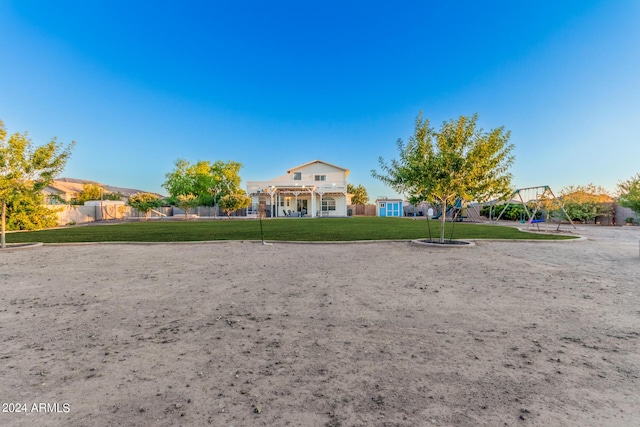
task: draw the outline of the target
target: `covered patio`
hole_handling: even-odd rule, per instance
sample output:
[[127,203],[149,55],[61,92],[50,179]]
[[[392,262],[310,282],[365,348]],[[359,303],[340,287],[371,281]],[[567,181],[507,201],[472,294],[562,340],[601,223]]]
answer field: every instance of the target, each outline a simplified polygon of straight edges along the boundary
[[[248,188],[249,195],[255,200],[261,196],[266,197],[266,208],[271,217],[317,217],[346,216],[347,212],[341,208],[347,196],[346,189],[338,189],[335,184],[322,186],[314,185],[269,185],[264,188],[258,185],[253,188]],[[257,211],[258,206],[255,202],[251,209]]]

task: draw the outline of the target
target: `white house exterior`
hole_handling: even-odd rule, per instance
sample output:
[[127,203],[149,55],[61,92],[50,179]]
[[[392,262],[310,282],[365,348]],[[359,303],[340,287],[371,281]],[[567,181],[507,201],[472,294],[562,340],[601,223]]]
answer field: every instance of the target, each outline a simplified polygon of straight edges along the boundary
[[252,205],[254,209],[258,206],[261,196],[266,199],[267,208],[271,207],[272,216],[280,217],[287,216],[347,216],[347,180],[350,170],[319,160],[315,160],[289,169],[286,174],[267,181],[248,181],[246,185],[248,195],[252,197]]

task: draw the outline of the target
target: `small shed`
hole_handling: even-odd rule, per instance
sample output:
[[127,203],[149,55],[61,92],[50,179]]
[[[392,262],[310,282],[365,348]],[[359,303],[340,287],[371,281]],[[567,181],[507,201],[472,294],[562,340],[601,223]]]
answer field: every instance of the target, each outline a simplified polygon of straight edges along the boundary
[[400,199],[377,199],[375,203],[376,203],[376,212],[378,217],[403,217],[403,201]]

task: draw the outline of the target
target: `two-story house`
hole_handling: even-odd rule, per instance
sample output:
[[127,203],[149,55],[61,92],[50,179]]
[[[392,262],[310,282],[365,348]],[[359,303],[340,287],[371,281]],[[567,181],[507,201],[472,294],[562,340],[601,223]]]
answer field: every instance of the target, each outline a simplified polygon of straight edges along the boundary
[[247,194],[251,196],[254,209],[259,205],[261,196],[266,202],[266,209],[273,217],[294,216],[347,216],[347,180],[350,170],[319,160],[315,160],[289,169],[286,174],[267,181],[247,181]]

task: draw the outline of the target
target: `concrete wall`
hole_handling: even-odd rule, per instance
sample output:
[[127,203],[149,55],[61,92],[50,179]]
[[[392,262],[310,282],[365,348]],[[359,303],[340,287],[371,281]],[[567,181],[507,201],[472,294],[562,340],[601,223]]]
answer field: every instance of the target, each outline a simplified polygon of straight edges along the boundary
[[[151,212],[149,218],[160,218],[169,217],[173,215],[173,207],[158,207]],[[127,219],[145,218],[145,214],[142,213],[133,208],[129,208],[126,214]]]
[[[145,216],[128,206],[123,209],[116,206],[104,206],[101,212],[100,206],[51,205],[48,205],[49,208],[57,210],[59,225],[67,225],[72,223],[81,224],[95,221],[106,220],[120,220],[128,218],[142,218]],[[625,219],[629,217],[636,217],[636,222],[640,222],[640,218],[630,209],[621,207],[615,204],[615,225],[625,225]],[[376,216],[376,205],[349,205],[347,208],[352,210],[352,215],[357,215]],[[185,212],[173,207],[162,207],[155,210],[169,217]],[[207,217],[212,214],[213,208],[205,207],[200,207],[191,211],[200,217]],[[338,207],[339,211],[331,211],[331,215],[342,216],[348,214]],[[341,196],[333,196],[336,200],[337,207],[343,205],[344,200]],[[611,225],[608,220],[602,218],[598,218],[597,222],[603,225]],[[236,216],[245,216],[245,210],[236,212]],[[162,216],[152,212],[151,217],[156,218]],[[224,214],[218,211],[218,217]]]
[[[48,207],[57,211],[58,221],[58,225],[62,226],[72,224],[81,224],[104,220],[144,219],[145,215],[128,206],[116,205],[92,206],[68,205],[48,205]],[[152,219],[171,217],[175,215],[184,215],[184,211],[176,207],[159,207],[149,214]],[[212,217],[215,209],[211,207],[202,206],[191,210],[189,215],[193,214],[199,217]],[[232,216],[246,216],[246,208],[235,212]],[[218,210],[217,215],[219,217],[227,215]]]
[[636,222],[640,222],[640,218],[629,208],[625,208],[620,206],[616,204],[615,207],[615,221],[616,225],[625,225],[625,219],[630,217],[635,218]]
[[104,220],[121,220],[132,217],[134,218],[138,215],[143,216],[129,206],[108,205],[102,206],[60,205],[48,205],[49,208],[57,211],[58,221],[58,225],[81,224]]
[[58,221],[58,225],[81,224],[95,221],[97,216],[100,214],[100,207],[90,206],[58,205],[49,205],[48,207],[51,209],[57,210]]

